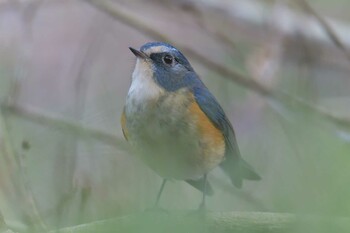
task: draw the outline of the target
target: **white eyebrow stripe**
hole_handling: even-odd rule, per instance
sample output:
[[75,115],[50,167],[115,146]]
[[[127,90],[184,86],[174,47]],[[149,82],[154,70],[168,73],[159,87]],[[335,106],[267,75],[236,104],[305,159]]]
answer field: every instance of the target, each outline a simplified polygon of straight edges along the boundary
[[176,50],[175,48],[171,48],[166,46],[160,45],[162,46],[156,46],[149,48],[144,51],[142,51],[148,55],[152,54],[153,53],[158,53],[167,52],[171,50],[173,51],[177,51]]

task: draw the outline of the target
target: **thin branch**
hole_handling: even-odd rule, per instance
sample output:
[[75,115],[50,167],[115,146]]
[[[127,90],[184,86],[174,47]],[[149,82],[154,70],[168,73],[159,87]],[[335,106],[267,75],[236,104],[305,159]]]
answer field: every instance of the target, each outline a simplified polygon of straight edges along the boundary
[[61,129],[69,132],[75,135],[79,135],[81,137],[93,138],[97,139],[105,144],[124,151],[130,151],[129,145],[122,139],[114,135],[106,133],[96,129],[88,128],[84,127],[77,123],[59,117],[54,115],[50,115],[31,108],[21,106],[21,107],[10,105],[2,105],[0,108],[7,114],[13,114],[19,117],[39,124],[44,126],[53,127],[57,129]]
[[303,9],[304,10],[311,15],[316,18],[316,19],[324,30],[325,32],[333,43],[342,51],[349,61],[350,59],[350,52],[334,30],[333,29],[321,15],[316,12],[306,0],[298,0],[299,3]]
[[28,216],[30,220],[33,225],[40,228],[40,230],[45,230],[47,229],[46,225],[42,219],[38,210],[31,188],[30,188],[27,174],[25,172],[25,162],[22,157],[17,155],[13,148],[12,142],[10,138],[10,134],[8,129],[8,125],[5,118],[4,114],[3,109],[0,108],[0,128],[3,135],[4,145],[6,152],[11,158],[15,158],[17,166],[19,173],[21,184],[20,182],[21,186],[18,190],[23,198],[24,198],[25,202],[29,207],[29,211]]
[[223,233],[236,232],[234,233],[261,232],[277,233],[284,232],[293,232],[297,229],[303,232],[312,232],[322,226],[328,229],[337,229],[337,232],[348,232],[350,225],[350,220],[347,218],[329,218],[314,216],[300,216],[292,214],[284,213],[250,212],[210,212],[196,213],[189,211],[182,211],[176,212],[172,211],[170,212],[147,212],[125,216],[113,219],[99,221],[67,228],[56,231],[52,231],[52,233],[93,233],[97,232],[101,233],[108,232],[192,232]]
[[[276,90],[271,90],[253,79],[223,65],[215,61],[211,60],[207,57],[200,54],[191,48],[184,46],[178,46],[184,53],[192,57],[205,67],[223,77],[258,93],[263,96],[270,98],[284,105],[295,106],[301,107],[302,109],[318,115],[332,122],[337,125],[345,125],[350,128],[350,119],[338,117],[320,108],[313,106],[313,104],[308,103],[299,98],[291,96],[291,95],[284,91]],[[172,40],[156,29],[130,13],[126,13],[121,7],[117,7],[111,2],[107,0],[83,0],[85,1],[103,12],[109,15],[114,19],[119,21],[139,31],[145,35],[151,37],[156,40],[165,41],[175,44],[177,43]]]

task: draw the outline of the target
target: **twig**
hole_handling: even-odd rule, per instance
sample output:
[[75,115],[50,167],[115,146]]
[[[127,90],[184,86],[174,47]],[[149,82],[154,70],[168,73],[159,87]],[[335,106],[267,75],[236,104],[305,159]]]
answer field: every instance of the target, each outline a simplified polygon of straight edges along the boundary
[[336,229],[336,232],[349,232],[350,220],[347,218],[329,218],[314,216],[298,216],[293,214],[283,213],[251,212],[208,212],[200,214],[199,213],[180,211],[182,212],[172,212],[147,212],[106,220],[99,221],[54,231],[51,233],[93,233],[97,232],[101,233],[108,232],[168,232],[172,233],[179,232],[190,232],[223,233],[236,232],[234,233],[261,232],[277,233],[284,232],[294,232],[297,228],[301,232],[313,232],[321,227],[328,229]]
[[122,139],[114,135],[106,133],[96,129],[88,128],[84,127],[77,123],[59,117],[54,115],[50,115],[31,108],[21,106],[21,107],[9,105],[2,105],[0,107],[5,113],[10,114],[14,114],[18,117],[46,126],[53,127],[57,129],[61,129],[69,132],[75,135],[79,135],[83,138],[94,138],[108,145],[123,151],[130,151],[129,145]]
[[9,156],[16,159],[17,167],[19,171],[21,186],[18,190],[25,201],[25,204],[28,204],[30,213],[29,212],[28,216],[33,226],[38,227],[42,230],[47,230],[46,224],[44,222],[41,217],[36,204],[34,196],[30,187],[25,168],[25,162],[22,157],[17,155],[13,148],[12,143],[10,139],[10,135],[8,130],[8,126],[4,114],[3,109],[0,108],[0,129],[2,130],[3,138],[5,142],[6,151]]
[[311,15],[316,18],[320,25],[321,25],[325,32],[333,43],[342,51],[349,61],[350,61],[350,53],[345,45],[341,40],[337,34],[333,29],[321,15],[316,12],[306,0],[298,0],[299,3],[304,10]]
[[[350,119],[338,117],[322,109],[315,107],[311,104],[304,101],[299,98],[290,95],[284,91],[276,90],[272,90],[268,88],[251,78],[246,76],[221,64],[209,59],[209,58],[202,55],[190,48],[185,46],[177,46],[186,54],[192,57],[204,66],[223,77],[235,82],[240,85],[256,92],[263,96],[270,98],[285,105],[295,105],[302,108],[307,111],[314,113],[324,118],[329,120],[337,125],[345,125],[350,128]],[[177,43],[172,40],[153,27],[145,23],[141,20],[131,14],[126,13],[119,7],[115,7],[114,4],[107,0],[83,0],[86,2],[109,15],[116,20],[136,29],[142,33],[157,40],[164,41],[175,44]]]

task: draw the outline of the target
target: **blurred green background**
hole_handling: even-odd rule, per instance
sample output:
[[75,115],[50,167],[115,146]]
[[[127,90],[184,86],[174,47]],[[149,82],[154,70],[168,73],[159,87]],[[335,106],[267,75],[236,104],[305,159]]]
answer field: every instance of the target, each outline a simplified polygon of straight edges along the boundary
[[[326,21],[335,35],[347,49],[341,48],[328,35],[318,19],[298,1],[219,0],[145,1],[128,0],[96,1],[102,4],[108,2],[107,8],[100,7],[92,1],[44,0],[2,0],[0,7],[0,212],[9,227],[25,231],[43,226],[53,229],[139,212],[153,205],[162,179],[123,148],[123,139],[119,121],[130,82],[135,59],[128,49],[129,45],[136,48],[149,41],[159,40],[149,30],[159,33],[184,52],[197,72],[222,105],[234,126],[242,155],[262,177],[261,182],[245,182],[242,190],[235,189],[218,168],[208,176],[215,190],[215,195],[207,199],[208,209],[215,211],[237,211],[270,212],[335,217],[349,217],[350,209],[350,21],[350,0],[308,1],[316,13]],[[161,200],[161,206],[167,210],[197,209],[202,194],[184,182],[174,181],[167,185]],[[193,56],[192,50],[207,59],[239,73],[268,89],[272,97],[260,95],[259,88],[243,85],[233,76],[224,76],[206,65],[198,56]],[[117,139],[115,145],[101,136],[80,129],[89,128]],[[314,232],[330,232],[327,228],[319,226]],[[288,101],[274,94],[288,93]],[[108,9],[116,9],[111,13]]]

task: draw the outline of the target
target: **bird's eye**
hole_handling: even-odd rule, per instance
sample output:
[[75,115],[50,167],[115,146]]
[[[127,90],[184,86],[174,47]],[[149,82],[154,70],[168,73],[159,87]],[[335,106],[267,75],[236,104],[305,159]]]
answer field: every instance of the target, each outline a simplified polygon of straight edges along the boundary
[[164,63],[168,65],[171,65],[172,64],[174,59],[173,58],[171,55],[165,55],[163,58]]

